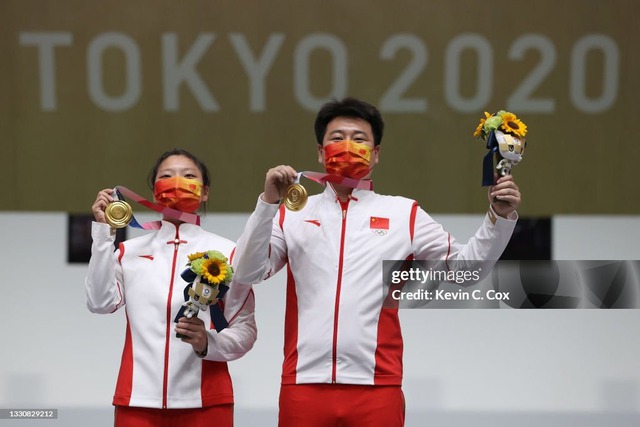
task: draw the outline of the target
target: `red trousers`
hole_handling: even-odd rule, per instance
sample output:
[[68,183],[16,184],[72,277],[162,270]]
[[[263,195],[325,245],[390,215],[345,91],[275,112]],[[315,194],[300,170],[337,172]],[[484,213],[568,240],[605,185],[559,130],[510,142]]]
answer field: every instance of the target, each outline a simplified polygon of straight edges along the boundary
[[203,408],[175,409],[161,409],[118,406],[115,407],[115,427],[173,427],[177,426],[190,427],[233,427],[233,404],[220,405]]
[[350,427],[404,427],[405,410],[404,397],[400,386],[379,386],[332,384],[300,384],[298,385],[281,385],[280,400],[279,427],[335,427],[339,426]]

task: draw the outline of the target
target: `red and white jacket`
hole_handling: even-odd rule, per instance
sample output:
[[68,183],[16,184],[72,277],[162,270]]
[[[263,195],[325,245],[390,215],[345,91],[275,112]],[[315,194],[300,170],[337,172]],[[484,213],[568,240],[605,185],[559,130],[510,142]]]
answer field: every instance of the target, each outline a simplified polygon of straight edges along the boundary
[[512,220],[503,219],[490,210],[476,234],[465,244],[460,244],[412,200],[401,197],[379,195],[371,191],[355,189],[347,203],[340,203],[331,185],[322,194],[310,197],[304,209],[294,212],[259,200],[237,245],[235,257],[236,280],[243,283],[256,283],[269,277],[286,265],[288,278],[285,323],[284,359],[282,377],[282,384],[329,383],[376,385],[401,385],[403,345],[397,309],[382,309],[383,260],[427,259],[432,260],[497,260],[508,243],[516,222],[517,213]]
[[203,359],[198,358],[191,345],[183,342],[175,336],[175,317],[184,301],[183,291],[187,284],[179,275],[186,267],[189,254],[200,251],[217,250],[229,257],[234,248],[234,243],[191,224],[182,224],[178,227],[164,220],[158,231],[126,241],[114,253],[114,238],[108,225],[94,222],[92,226],[92,254],[85,283],[88,309],[94,313],[109,314],[125,306],[127,322],[125,343],[113,403],[115,405],[157,408],[194,408],[233,403],[233,389],[226,362],[241,357],[252,348],[257,336],[254,314],[254,299],[252,287],[232,282],[224,300],[224,314],[230,325],[219,333],[214,329],[208,311],[200,311],[199,316],[208,326],[208,355]]

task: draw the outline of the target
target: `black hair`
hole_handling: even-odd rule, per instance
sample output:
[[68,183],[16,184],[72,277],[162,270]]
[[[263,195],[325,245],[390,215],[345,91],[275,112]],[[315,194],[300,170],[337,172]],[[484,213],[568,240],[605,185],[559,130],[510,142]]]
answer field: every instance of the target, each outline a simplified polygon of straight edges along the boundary
[[322,145],[328,124],[334,119],[338,117],[346,117],[362,119],[368,122],[371,126],[374,139],[374,146],[378,146],[381,142],[383,136],[384,124],[381,114],[377,108],[366,102],[352,97],[348,97],[340,101],[335,99],[323,105],[317,114],[314,126],[315,133],[318,144]]
[[202,175],[203,181],[203,185],[209,187],[210,185],[210,175],[207,166],[199,159],[194,155],[186,150],[178,148],[174,148],[171,150],[167,151],[160,156],[149,173],[148,178],[148,183],[151,190],[153,190],[159,168],[162,162],[169,157],[177,155],[185,156],[194,162]]

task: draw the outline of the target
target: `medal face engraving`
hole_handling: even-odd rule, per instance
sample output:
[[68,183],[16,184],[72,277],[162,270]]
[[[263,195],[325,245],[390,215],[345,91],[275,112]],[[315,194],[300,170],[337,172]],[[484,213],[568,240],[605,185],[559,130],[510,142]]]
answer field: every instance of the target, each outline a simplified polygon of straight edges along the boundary
[[286,191],[284,200],[284,204],[286,208],[292,211],[298,211],[304,208],[306,204],[308,198],[308,194],[306,190],[303,186],[298,183],[289,186]]
[[123,228],[127,226],[131,220],[133,216],[132,208],[127,202],[118,200],[109,204],[105,210],[105,214],[106,220],[109,225],[114,228]]

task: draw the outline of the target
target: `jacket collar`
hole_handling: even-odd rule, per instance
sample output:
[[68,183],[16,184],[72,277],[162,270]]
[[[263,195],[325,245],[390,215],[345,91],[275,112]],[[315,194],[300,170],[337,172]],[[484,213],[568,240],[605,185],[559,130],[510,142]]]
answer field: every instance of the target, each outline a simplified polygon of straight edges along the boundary
[[[373,194],[373,190],[367,190],[354,188],[349,199],[353,201],[358,201],[369,196],[369,195]],[[335,191],[331,184],[327,183],[324,191],[322,194],[323,198],[325,198],[330,201],[334,202],[338,202],[339,200]]]
[[175,224],[165,220],[161,220],[161,227],[158,231],[158,236],[162,238],[173,239],[178,235],[182,238],[188,236],[193,235],[195,231],[200,229],[200,226],[188,223]]

